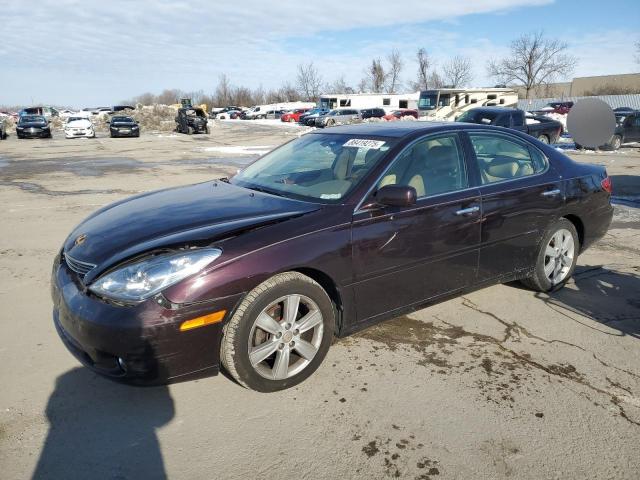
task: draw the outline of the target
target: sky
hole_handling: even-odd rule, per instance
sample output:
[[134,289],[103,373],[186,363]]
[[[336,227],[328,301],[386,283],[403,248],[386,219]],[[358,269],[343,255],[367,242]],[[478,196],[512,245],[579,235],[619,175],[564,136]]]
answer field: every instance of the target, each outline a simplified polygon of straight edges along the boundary
[[342,76],[355,87],[364,75],[365,66],[376,57],[383,58],[394,48],[400,51],[405,64],[401,76],[406,85],[416,77],[416,49],[424,47],[434,60],[436,69],[456,54],[470,57],[473,65],[473,86],[490,86],[497,82],[486,75],[487,61],[507,54],[509,43],[523,33],[543,30],[546,36],[564,40],[579,61],[573,76],[582,76],[640,72],[640,65],[634,61],[634,43],[640,39],[640,0],[595,1],[591,0],[379,0],[356,1],[340,0],[305,1],[295,0],[173,0],[100,1],[82,0],[39,0],[35,2],[0,0],[0,105],[55,105],[81,107],[113,105],[144,92],[158,93],[167,88],[213,93],[221,73],[227,75],[233,84],[271,89],[287,81],[295,83],[296,65],[313,61],[326,83]]

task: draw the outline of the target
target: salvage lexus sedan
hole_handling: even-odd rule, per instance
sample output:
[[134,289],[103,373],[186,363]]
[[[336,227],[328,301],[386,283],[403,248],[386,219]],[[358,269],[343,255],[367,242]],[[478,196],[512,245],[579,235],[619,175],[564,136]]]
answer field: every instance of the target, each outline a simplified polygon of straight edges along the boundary
[[18,139],[27,138],[31,138],[35,137],[40,138],[52,138],[51,128],[45,117],[41,115],[21,115],[16,126],[16,134]]
[[303,135],[262,157],[233,177],[143,194],[107,206],[88,217],[72,231],[55,260],[51,279],[55,326],[67,348],[84,364],[105,376],[133,383],[161,383],[217,373],[222,365],[244,387],[266,392],[292,387],[312,374],[324,359],[334,335],[344,336],[375,323],[489,285],[517,280],[538,291],[550,291],[562,287],[572,275],[580,252],[604,235],[612,219],[611,182],[604,167],[577,163],[525,134],[497,127],[457,123],[393,122],[338,127]]

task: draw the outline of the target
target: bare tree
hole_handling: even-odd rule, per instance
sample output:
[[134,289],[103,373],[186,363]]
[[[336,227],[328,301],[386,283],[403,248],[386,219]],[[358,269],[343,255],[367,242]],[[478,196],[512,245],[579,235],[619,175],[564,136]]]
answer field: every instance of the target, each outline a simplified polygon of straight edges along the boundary
[[538,32],[523,35],[511,43],[509,56],[499,60],[490,61],[487,68],[489,75],[495,77],[503,84],[518,82],[524,86],[528,100],[530,92],[535,86],[549,83],[558,76],[566,77],[572,72],[577,62],[576,58],[566,53],[568,48],[567,44],[556,39],[547,39],[542,32]]
[[306,100],[316,100],[319,96],[322,84],[322,78],[316,67],[314,66],[313,62],[306,64],[300,64],[296,67],[298,71],[296,80],[299,93]]
[[373,59],[370,66],[366,72],[369,85],[372,92],[377,93],[381,93],[383,90],[387,79],[387,75],[380,59]]
[[214,95],[215,99],[216,105],[222,107],[232,105],[233,88],[227,75],[223,73],[219,77],[218,84]]
[[369,91],[369,82],[367,78],[366,77],[362,79],[361,79],[358,85],[357,89],[358,93],[363,93]]
[[354,89],[349,85],[347,83],[345,79],[344,75],[342,75],[336,79],[332,83],[328,83],[324,88],[326,92],[342,94],[348,94],[355,93]]
[[389,71],[387,75],[387,85],[386,89],[388,93],[395,93],[400,87],[400,74],[403,67],[403,63],[400,52],[394,48],[387,58],[389,65]]
[[178,89],[165,89],[161,94],[156,97],[155,102],[159,104],[163,104],[168,105],[179,103],[180,99],[184,97],[184,93]]
[[434,70],[428,75],[427,80],[427,82],[428,88],[435,89],[443,88],[445,86],[445,82],[438,72]]
[[472,72],[472,67],[470,58],[462,56],[456,56],[442,66],[445,83],[455,88],[463,87],[467,85],[471,82],[473,77]]
[[431,64],[429,56],[427,52],[424,48],[420,48],[417,52],[418,69],[417,76],[417,81],[412,83],[413,88],[416,90],[425,90],[429,87],[428,81],[429,71]]

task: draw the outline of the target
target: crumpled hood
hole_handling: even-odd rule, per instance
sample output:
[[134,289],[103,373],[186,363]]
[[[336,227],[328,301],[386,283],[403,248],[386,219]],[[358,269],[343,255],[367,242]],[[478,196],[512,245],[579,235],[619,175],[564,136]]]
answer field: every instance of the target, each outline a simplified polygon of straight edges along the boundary
[[106,269],[124,260],[154,249],[198,243],[207,244],[241,230],[282,220],[318,209],[319,205],[279,197],[249,190],[223,182],[208,182],[147,193],[109,205],[98,211],[78,225],[65,241],[64,252],[77,261],[97,265],[84,279],[88,283]]

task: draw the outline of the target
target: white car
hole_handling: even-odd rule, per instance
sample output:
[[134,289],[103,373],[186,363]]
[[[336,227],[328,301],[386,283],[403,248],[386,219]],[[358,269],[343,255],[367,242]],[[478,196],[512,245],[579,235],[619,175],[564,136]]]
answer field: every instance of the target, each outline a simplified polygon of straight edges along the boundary
[[95,138],[95,130],[94,126],[90,120],[84,117],[74,116],[75,117],[70,117],[64,127],[64,131],[66,139],[82,137],[91,138]]

